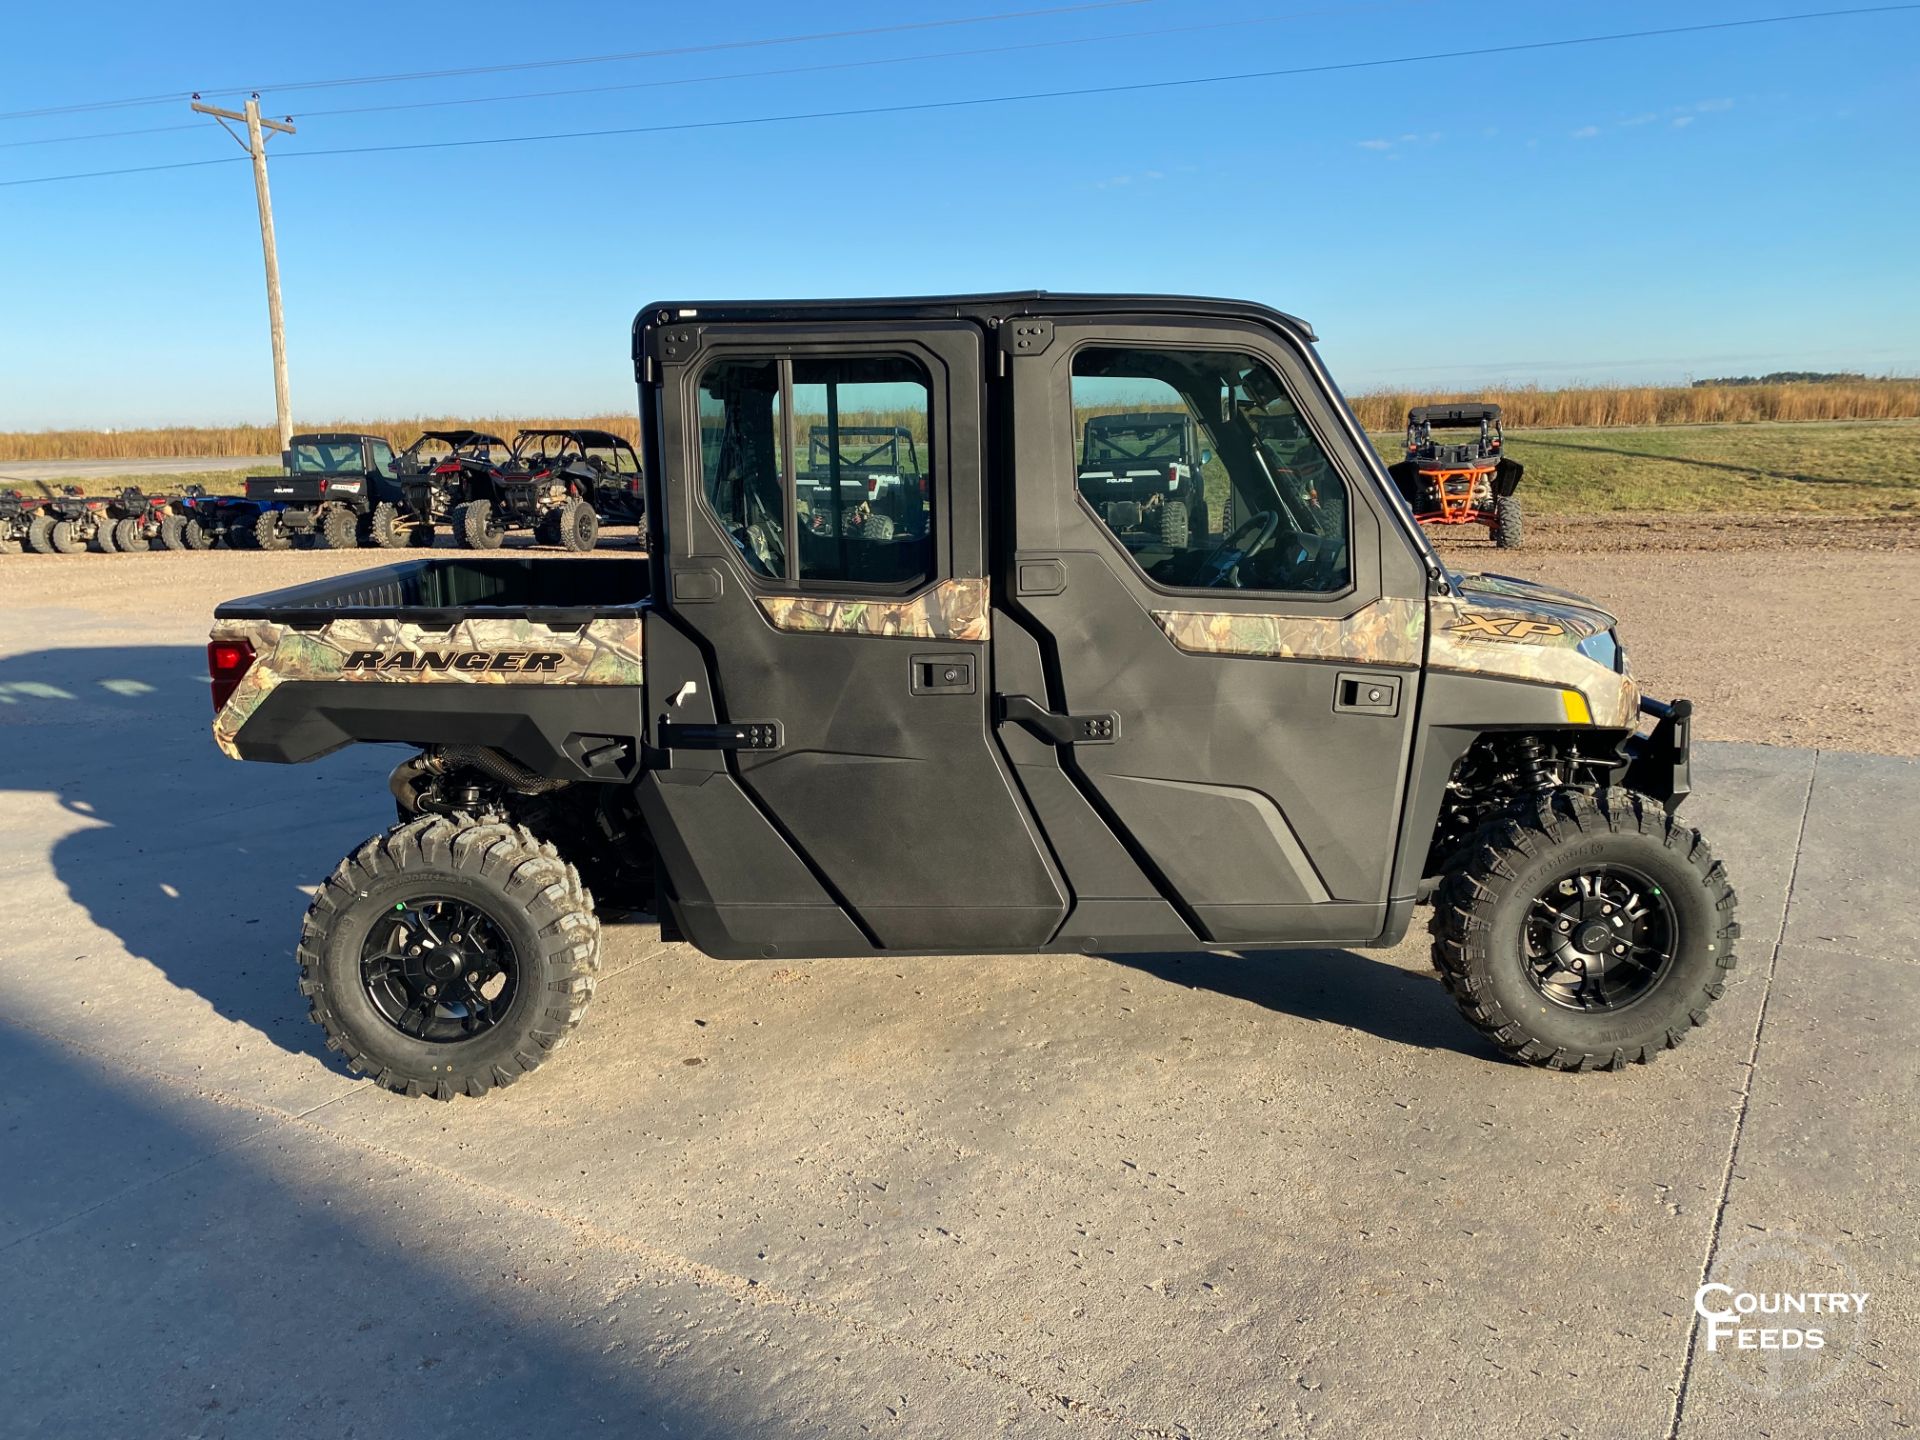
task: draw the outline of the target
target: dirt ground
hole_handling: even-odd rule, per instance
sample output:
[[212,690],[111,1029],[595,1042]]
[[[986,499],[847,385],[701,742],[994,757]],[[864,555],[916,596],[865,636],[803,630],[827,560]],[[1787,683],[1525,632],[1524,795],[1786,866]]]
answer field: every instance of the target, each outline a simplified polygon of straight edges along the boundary
[[[1670,517],[1614,516],[1602,520],[1540,521],[1530,527],[1526,549],[1502,552],[1481,541],[1446,538],[1442,549],[1454,566],[1520,575],[1586,594],[1616,613],[1633,669],[1649,693],[1695,700],[1698,738],[1920,755],[1920,728],[1913,726],[1905,704],[1920,684],[1920,519],[1785,522],[1767,517],[1721,517],[1679,525]],[[21,606],[71,603],[78,609],[171,616],[209,612],[221,600],[382,563],[373,552],[275,554],[217,551],[204,554],[58,557],[12,556],[0,559],[0,615]],[[634,537],[622,531],[605,548],[631,554]],[[138,638],[138,623],[112,641]]]

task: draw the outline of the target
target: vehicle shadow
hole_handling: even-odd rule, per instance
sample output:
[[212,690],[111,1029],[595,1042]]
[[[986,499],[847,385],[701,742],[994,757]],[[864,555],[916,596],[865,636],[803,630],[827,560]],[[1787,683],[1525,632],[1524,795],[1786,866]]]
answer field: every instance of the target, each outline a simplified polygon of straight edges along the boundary
[[[393,822],[381,778],[393,759],[373,746],[302,767],[242,766],[222,756],[213,743],[204,652],[198,645],[54,649],[0,659],[0,787],[10,820],[0,857],[17,876],[47,869],[86,918],[228,1019],[249,1025],[283,1048],[332,1061],[298,991],[292,956],[309,893],[348,849]],[[72,931],[56,905],[35,909],[43,923],[18,937],[23,952]],[[58,811],[34,801],[51,795]]]
[[689,1313],[714,1320],[728,1304],[583,1243],[568,1227],[479,1192],[283,1121],[250,1144],[231,1110],[0,1020],[0,1059],[11,1079],[0,1109],[10,1160],[0,1177],[0,1248],[9,1304],[0,1320],[0,1346],[10,1358],[6,1434],[401,1435],[424,1437],[606,1433],[715,1437],[752,1433],[756,1417],[799,1425],[794,1405],[768,1389],[719,1322],[685,1355]]
[[1389,1042],[1420,1049],[1450,1051],[1494,1063],[1506,1062],[1466,1024],[1434,974],[1409,971],[1348,949],[1314,950],[1117,954],[1102,957],[1171,984],[1204,990],[1282,1014],[1368,1034]]

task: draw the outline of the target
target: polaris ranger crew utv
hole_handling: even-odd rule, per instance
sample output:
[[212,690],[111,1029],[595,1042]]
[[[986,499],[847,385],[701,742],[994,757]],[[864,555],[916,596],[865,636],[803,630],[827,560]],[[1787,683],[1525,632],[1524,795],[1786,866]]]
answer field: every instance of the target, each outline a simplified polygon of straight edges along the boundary
[[350,549],[373,543],[382,521],[385,535],[394,536],[397,504],[402,498],[390,442],[381,436],[345,433],[295,434],[279,475],[247,477],[245,497],[264,506],[257,516],[254,538],[260,550],[290,549],[296,538],[331,549]]
[[[410,747],[390,781],[401,823],[357,848],[317,890],[298,944],[301,986],[331,1045],[384,1086],[409,1094],[479,1095],[537,1066],[582,1019],[599,969],[596,901],[653,908],[664,934],[726,958],[954,953],[1316,949],[1394,945],[1430,899],[1435,966],[1466,1018],[1506,1055],[1553,1069],[1620,1068],[1678,1043],[1722,994],[1738,931],[1727,871],[1674,812],[1689,790],[1689,704],[1642,699],[1607,614],[1575,595],[1515,580],[1450,573],[1429,546],[1317,357],[1305,323],[1252,303],[1167,297],[1022,294],[915,300],[650,305],[633,329],[651,526],[647,559],[427,558],[223,604],[209,646],[217,743],[234,758],[299,763],[359,741]],[[1133,549],[1081,492],[1077,437],[1118,395],[1186,414],[1224,471],[1238,518],[1230,532]],[[917,536],[816,535],[799,523],[799,450],[813,426],[880,410],[911,413],[926,443],[933,524]],[[1281,414],[1320,452],[1314,499],[1267,448]]]

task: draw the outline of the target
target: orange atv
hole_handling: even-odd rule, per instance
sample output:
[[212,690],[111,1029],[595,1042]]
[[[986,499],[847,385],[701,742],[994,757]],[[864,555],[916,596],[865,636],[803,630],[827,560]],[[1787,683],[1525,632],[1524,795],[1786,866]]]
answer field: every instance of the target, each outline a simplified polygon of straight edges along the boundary
[[[1418,522],[1425,525],[1484,525],[1499,548],[1517,548],[1522,539],[1522,511],[1516,491],[1525,467],[1503,455],[1499,406],[1490,404],[1417,406],[1408,412],[1406,458],[1388,468]],[[1478,440],[1460,444],[1436,441],[1434,430],[1478,429]]]

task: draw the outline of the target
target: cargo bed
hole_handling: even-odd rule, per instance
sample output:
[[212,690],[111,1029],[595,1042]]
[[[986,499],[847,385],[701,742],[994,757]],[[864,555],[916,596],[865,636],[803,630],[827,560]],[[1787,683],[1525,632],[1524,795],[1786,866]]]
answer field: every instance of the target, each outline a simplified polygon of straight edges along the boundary
[[216,620],[266,620],[301,628],[346,619],[377,619],[439,629],[463,619],[524,619],[546,624],[573,625],[634,611],[649,595],[649,564],[644,558],[464,557],[407,561],[228,601],[216,608]]

